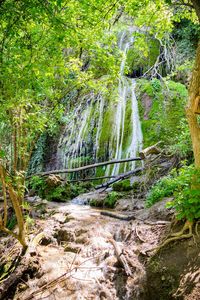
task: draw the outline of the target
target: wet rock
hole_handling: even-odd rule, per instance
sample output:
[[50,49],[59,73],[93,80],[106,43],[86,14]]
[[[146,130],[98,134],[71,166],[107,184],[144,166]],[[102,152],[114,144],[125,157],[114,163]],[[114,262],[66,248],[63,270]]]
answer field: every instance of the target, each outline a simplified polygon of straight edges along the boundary
[[70,242],[75,241],[75,236],[74,232],[73,232],[68,229],[63,228],[59,230],[54,234],[54,236],[57,240],[59,242],[65,241]]
[[130,199],[121,199],[117,201],[116,206],[116,210],[121,211],[128,211],[139,210],[144,208],[144,200],[142,199],[136,199],[132,198],[134,199],[128,198]]
[[172,198],[164,198],[162,201],[158,202],[151,207],[149,208],[140,210],[135,213],[135,217],[139,219],[145,220],[149,219],[150,220],[171,220],[174,214],[174,209],[170,208],[166,208],[166,204],[170,201],[172,201]]
[[81,246],[80,246],[76,244],[71,243],[69,244],[64,247],[64,251],[66,252],[79,253],[81,250]]

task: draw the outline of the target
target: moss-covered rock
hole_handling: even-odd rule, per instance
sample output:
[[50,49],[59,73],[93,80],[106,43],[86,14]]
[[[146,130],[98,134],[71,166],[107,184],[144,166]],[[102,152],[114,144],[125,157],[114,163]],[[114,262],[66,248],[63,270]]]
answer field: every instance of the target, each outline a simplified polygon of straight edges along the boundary
[[125,179],[127,180],[123,180],[119,182],[114,183],[113,186],[113,190],[119,192],[125,191],[129,191],[132,190],[132,186],[130,180],[131,179]]

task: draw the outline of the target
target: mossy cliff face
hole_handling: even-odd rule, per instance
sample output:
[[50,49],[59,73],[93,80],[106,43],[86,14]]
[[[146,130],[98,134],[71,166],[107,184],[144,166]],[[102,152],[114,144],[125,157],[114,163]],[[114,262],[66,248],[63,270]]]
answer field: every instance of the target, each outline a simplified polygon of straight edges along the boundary
[[[86,106],[82,107],[80,112],[75,117],[75,113],[72,113],[73,118],[69,120],[69,126],[67,123],[65,130],[62,135],[58,149],[58,156],[60,160],[58,167],[70,167],[80,166],[86,163],[91,163],[95,161],[103,161],[115,158],[117,143],[116,118],[118,102],[120,100],[118,94],[118,86],[109,91],[106,95],[98,95],[89,102]],[[143,79],[138,79],[136,87],[137,98],[143,135],[143,147],[147,147],[160,141],[163,141],[164,145],[173,145],[177,139],[177,144],[181,133],[180,129],[183,123],[186,123],[184,108],[187,100],[187,90],[184,85],[170,81],[163,83],[156,79],[150,81]],[[131,143],[134,132],[138,128],[134,128],[132,121],[132,108],[131,91],[127,93],[126,106],[124,112],[124,118],[123,129],[121,123],[120,134],[123,130],[122,147],[122,158],[126,157],[129,148]],[[97,175],[104,175],[107,170],[102,168],[97,170]],[[123,165],[120,170],[121,173],[126,170]],[[112,167],[107,172],[107,174],[112,173]],[[66,158],[67,156],[70,161],[70,166]],[[74,156],[73,160],[70,158]]]
[[[169,80],[163,82],[157,79],[149,80],[143,79],[139,79],[137,86],[137,95],[139,103],[139,108],[141,121],[144,140],[144,147],[157,143],[159,141],[163,141],[164,145],[170,146],[179,142],[181,134],[187,134],[183,127],[186,123],[185,108],[187,101],[188,94],[187,89],[183,84],[179,83]],[[190,147],[191,148],[189,134],[187,137],[183,138],[189,151]]]
[[[149,45],[147,53],[140,54],[138,47],[134,47],[134,43],[130,32],[128,33],[124,32],[119,35],[119,46],[122,53],[121,61],[121,65],[119,77],[115,84],[105,86],[103,77],[99,79],[99,87],[102,81],[102,89],[98,92],[91,91],[84,95],[80,92],[70,95],[67,104],[66,114],[63,119],[61,131],[52,144],[48,139],[48,143],[42,145],[42,141],[46,138],[41,139],[37,149],[32,159],[31,168],[39,171],[44,170],[55,169],[72,168],[77,167],[95,162],[132,157],[137,156],[142,147],[144,148],[161,141],[170,148],[174,144],[183,152],[187,153],[191,148],[189,133],[186,129],[187,128],[184,108],[187,100],[187,90],[184,85],[176,82],[165,79],[162,81],[155,79],[150,80],[144,79],[136,79],[130,78],[138,68],[143,68],[144,71],[152,64],[154,63],[159,52],[158,42],[154,39],[149,37]],[[122,173],[131,169],[138,165],[134,163],[126,163],[119,166],[111,166],[99,168],[95,171],[84,172],[80,176],[95,175],[99,176]],[[50,147],[54,149],[52,154],[46,149]],[[136,59],[140,56],[139,60]]]

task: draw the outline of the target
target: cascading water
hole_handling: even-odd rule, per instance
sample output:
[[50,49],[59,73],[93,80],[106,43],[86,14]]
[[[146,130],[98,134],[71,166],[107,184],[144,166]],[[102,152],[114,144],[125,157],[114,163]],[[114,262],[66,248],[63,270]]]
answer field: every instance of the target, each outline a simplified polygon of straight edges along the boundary
[[[118,90],[118,100],[116,106],[116,97],[109,101],[101,92],[97,94],[91,93],[82,97],[78,106],[67,115],[68,121],[60,138],[57,153],[57,168],[72,168],[87,164],[104,160],[119,159],[132,157],[136,157],[138,153],[142,148],[142,133],[135,90],[136,83],[134,79],[129,78],[124,75],[127,54],[134,42],[133,33],[131,30],[122,32],[119,42],[119,48],[122,52],[122,58],[120,68]],[[123,165],[116,164],[113,166],[109,166],[101,171],[101,174],[115,175],[135,168],[135,162],[131,162]],[[127,123],[129,126],[129,136],[127,136]],[[127,115],[127,109],[131,110],[131,114]],[[110,114],[107,113],[110,108]],[[112,89],[109,94],[112,94]]]
[[[128,37],[126,30],[122,35],[120,40],[119,47],[122,52],[123,50],[123,56],[120,67],[119,90],[119,97],[116,116],[115,120],[116,124],[116,135],[117,133],[116,146],[115,159],[121,159],[123,156],[122,149],[124,136],[125,120],[125,116],[127,99],[129,96],[130,91],[131,93],[131,98],[132,118],[131,123],[132,121],[132,137],[130,145],[127,150],[125,154],[124,153],[125,158],[132,157],[136,157],[138,151],[142,150],[142,143],[143,139],[140,121],[138,109],[137,101],[135,93],[135,81],[133,78],[132,80],[124,76],[124,71],[127,54],[128,51],[132,45],[134,41],[130,30]],[[116,163],[112,171],[112,175],[115,175],[119,173],[120,165]],[[131,169],[135,169],[135,162],[131,162]],[[125,164],[124,171],[126,170],[127,164]]]

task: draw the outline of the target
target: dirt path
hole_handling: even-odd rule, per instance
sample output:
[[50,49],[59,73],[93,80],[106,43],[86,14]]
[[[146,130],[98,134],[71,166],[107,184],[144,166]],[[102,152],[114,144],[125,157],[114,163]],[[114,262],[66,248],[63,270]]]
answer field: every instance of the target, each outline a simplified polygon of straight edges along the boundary
[[[58,300],[66,300],[115,299],[143,299],[144,285],[145,277],[144,264],[148,256],[148,251],[156,246],[161,236],[166,228],[162,225],[149,225],[139,221],[126,222],[107,217],[101,215],[99,210],[90,208],[89,206],[83,206],[72,204],[46,203],[44,218],[38,217],[35,224],[35,232],[43,232],[44,237],[39,245],[37,246],[38,260],[40,264],[40,270],[36,277],[29,278],[28,282],[20,284],[14,298],[16,300],[41,299]],[[127,268],[131,272],[127,275]]]

